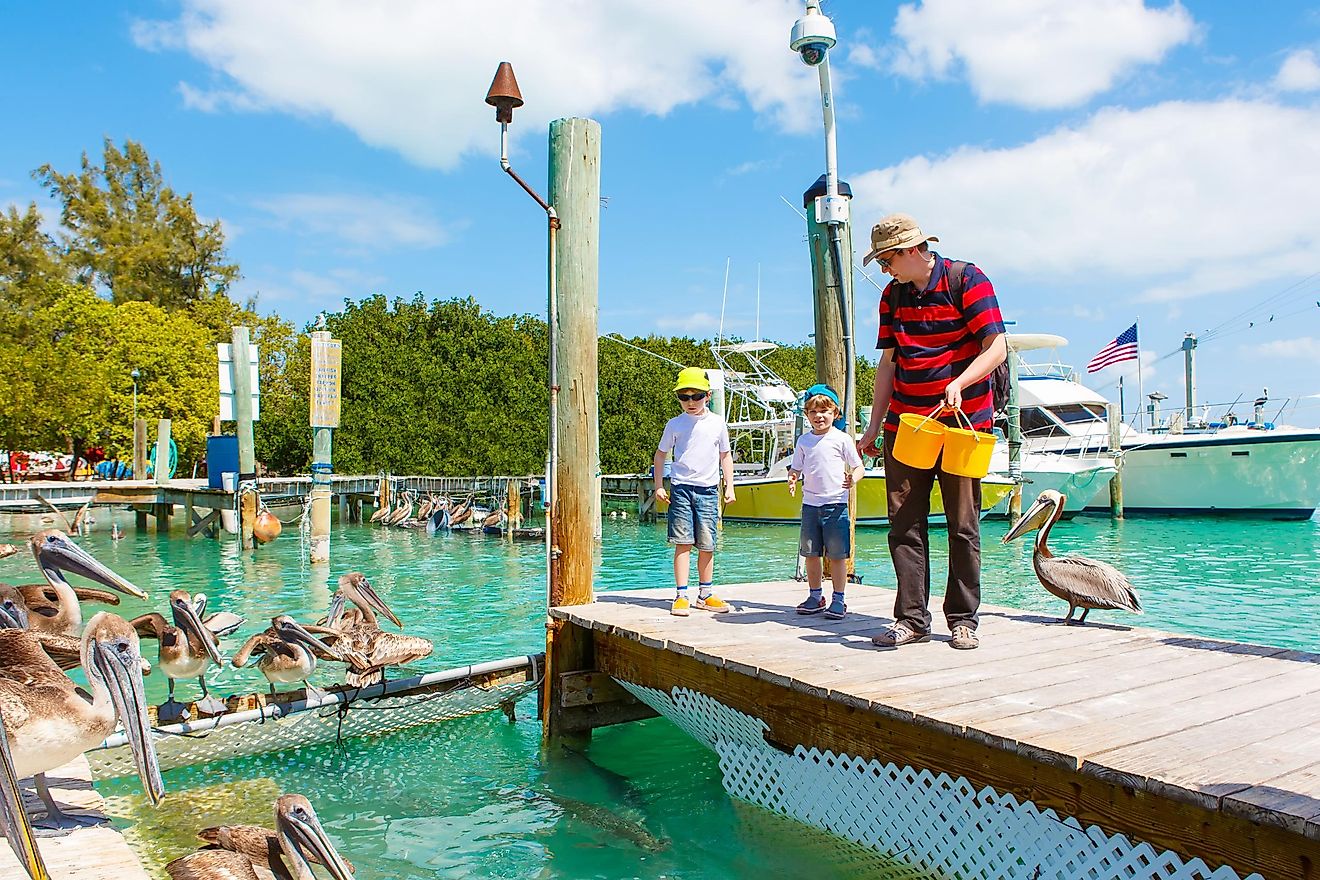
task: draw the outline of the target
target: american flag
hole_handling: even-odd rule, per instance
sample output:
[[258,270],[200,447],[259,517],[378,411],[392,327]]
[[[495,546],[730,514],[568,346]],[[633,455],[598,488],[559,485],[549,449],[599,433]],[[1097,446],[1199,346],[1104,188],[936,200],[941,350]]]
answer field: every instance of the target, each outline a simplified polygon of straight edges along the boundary
[[1110,365],[1129,360],[1136,360],[1139,356],[1137,323],[1134,324],[1105,346],[1088,362],[1086,369],[1088,373],[1096,372]]

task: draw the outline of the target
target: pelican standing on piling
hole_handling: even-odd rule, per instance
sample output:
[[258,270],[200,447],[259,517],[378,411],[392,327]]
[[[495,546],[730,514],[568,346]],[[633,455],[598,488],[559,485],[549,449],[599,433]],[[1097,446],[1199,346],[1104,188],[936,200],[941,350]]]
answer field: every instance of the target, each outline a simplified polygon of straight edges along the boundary
[[141,599],[147,598],[146,593],[102,564],[78,546],[62,531],[51,529],[39,532],[30,539],[31,550],[39,568],[46,579],[46,584],[30,584],[17,587],[24,597],[30,615],[29,628],[35,631],[58,633],[78,638],[82,635],[82,617],[79,599],[118,605],[119,599],[114,593],[99,590],[74,588],[65,577],[65,573],[78,574],[119,592]]
[[210,846],[166,864],[166,871],[171,880],[256,880],[263,877],[294,878],[298,880],[314,880],[311,864],[322,864],[334,880],[352,880],[353,868],[337,851],[308,800],[303,795],[285,794],[275,801],[275,827],[273,831],[256,826],[226,826],[205,829],[198,834]]
[[[1068,616],[1062,621],[1067,624],[1083,624],[1091,609],[1142,611],[1136,590],[1126,576],[1107,563],[1075,555],[1053,556],[1047,545],[1049,531],[1062,514],[1067,496],[1054,490],[1044,490],[1013,528],[1003,537],[1002,542],[1007,544],[1034,528],[1038,529],[1033,556],[1033,566],[1039,581],[1048,592],[1069,603]],[[1083,609],[1081,616],[1074,622],[1073,615],[1078,608]]]
[[402,629],[402,622],[377,593],[362,572],[350,572],[339,578],[339,587],[332,598],[325,626],[342,634],[345,639],[345,647],[363,654],[371,668],[365,672],[349,671],[345,682],[358,687],[383,682],[385,667],[404,664],[429,656],[433,650],[433,643],[423,637],[383,631],[378,624],[377,611]]

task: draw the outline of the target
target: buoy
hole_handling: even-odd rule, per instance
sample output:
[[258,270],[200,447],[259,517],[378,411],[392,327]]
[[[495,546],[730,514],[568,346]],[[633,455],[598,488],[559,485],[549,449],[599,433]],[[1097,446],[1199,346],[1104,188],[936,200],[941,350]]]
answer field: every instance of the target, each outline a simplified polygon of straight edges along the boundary
[[262,543],[269,543],[279,536],[282,530],[282,522],[268,510],[263,509],[256,518],[253,528],[253,537]]

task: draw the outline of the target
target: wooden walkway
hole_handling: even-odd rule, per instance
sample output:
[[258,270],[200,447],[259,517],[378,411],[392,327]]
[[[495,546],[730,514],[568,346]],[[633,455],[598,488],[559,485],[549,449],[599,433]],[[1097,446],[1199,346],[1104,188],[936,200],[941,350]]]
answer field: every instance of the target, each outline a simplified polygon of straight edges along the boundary
[[[149,880],[149,876],[123,837],[107,820],[100,824],[63,833],[44,832],[38,829],[38,847],[51,876],[60,880]],[[78,813],[104,817],[103,800],[92,787],[90,769],[86,760],[81,756],[72,762],[47,774],[52,791],[60,806],[68,806]],[[0,845],[0,880],[27,880],[27,875],[7,845]],[[34,804],[39,803],[29,790],[24,798]]]
[[890,622],[894,593],[873,587],[850,587],[848,618],[840,622],[790,613],[806,592],[803,584],[782,582],[722,587],[721,596],[735,605],[733,614],[669,616],[670,589],[602,593],[592,605],[551,609],[569,635],[591,643],[584,653],[594,670],[650,688],[689,687],[767,723],[766,739],[779,747],[805,746],[959,775],[1114,832],[1267,878],[1320,877],[1320,655],[1205,639],[1130,627],[1142,618],[1101,613],[1086,627],[1057,625],[1059,619],[1002,607],[983,607],[978,651],[952,651],[935,601],[936,632],[933,642],[881,651],[868,638]]

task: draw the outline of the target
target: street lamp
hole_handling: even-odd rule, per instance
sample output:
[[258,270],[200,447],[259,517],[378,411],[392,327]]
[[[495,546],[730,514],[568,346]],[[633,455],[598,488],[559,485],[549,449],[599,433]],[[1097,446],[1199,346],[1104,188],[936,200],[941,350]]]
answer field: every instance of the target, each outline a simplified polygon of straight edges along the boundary
[[134,425],[136,425],[137,417],[137,382],[141,374],[137,368],[133,368],[130,374],[133,381],[133,415]]
[[798,54],[804,63],[818,70],[826,144],[826,193],[815,200],[816,223],[827,226],[829,238],[829,258],[833,263],[835,277],[838,281],[845,360],[844,410],[847,430],[850,435],[854,432],[856,403],[855,396],[855,359],[851,302],[848,296],[842,249],[843,230],[849,219],[848,201],[839,191],[837,167],[835,121],[828,52],[838,43],[833,22],[820,11],[819,0],[806,0],[806,15],[795,22],[790,36],[790,48]]

